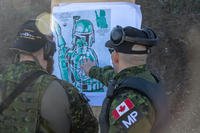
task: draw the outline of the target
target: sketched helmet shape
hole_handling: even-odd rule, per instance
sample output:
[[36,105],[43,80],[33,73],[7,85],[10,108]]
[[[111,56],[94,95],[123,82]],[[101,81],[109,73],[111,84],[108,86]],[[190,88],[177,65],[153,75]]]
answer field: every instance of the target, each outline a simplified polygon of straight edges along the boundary
[[87,46],[91,47],[94,42],[95,42],[95,38],[94,27],[92,23],[88,20],[83,19],[79,20],[78,21],[77,18],[73,18],[77,20],[74,20],[75,21],[74,25],[73,34],[73,45],[78,45],[78,47]]

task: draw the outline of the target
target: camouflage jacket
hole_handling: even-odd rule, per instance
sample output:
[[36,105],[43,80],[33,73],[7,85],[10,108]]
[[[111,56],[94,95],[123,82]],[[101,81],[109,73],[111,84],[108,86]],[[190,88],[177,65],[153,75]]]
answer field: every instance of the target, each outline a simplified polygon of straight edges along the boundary
[[[90,133],[97,132],[98,130],[97,120],[94,117],[89,106],[86,101],[82,100],[82,97],[76,89],[70,84],[64,81],[59,80],[55,77],[48,74],[44,74],[38,78],[30,85],[12,102],[8,108],[4,110],[2,114],[0,114],[0,132],[5,133],[26,133],[37,132],[36,126],[38,122],[40,125],[40,132],[57,132],[50,127],[54,126],[48,120],[43,118],[40,111],[41,107],[41,102],[44,94],[46,94],[50,84],[55,81],[59,83],[64,88],[66,93],[69,100],[69,112],[65,112],[69,118],[70,122],[66,123],[71,125],[70,132],[81,132],[84,130]],[[19,83],[23,82],[24,77],[26,74],[36,70],[40,70],[45,71],[41,67],[34,62],[28,61],[13,64],[7,68],[7,70],[0,74],[0,82],[1,86],[0,91],[0,99],[3,99],[9,95],[15,88]],[[56,106],[54,105],[50,105],[51,107]]]
[[[109,114],[109,133],[150,133],[155,120],[155,110],[152,104],[147,97],[141,94],[140,92],[128,89],[123,89],[114,97],[110,107]],[[118,73],[115,73],[112,67],[108,66],[107,66],[103,68],[93,67],[90,69],[89,76],[90,76],[99,80],[103,83],[108,86],[109,81],[113,80],[113,79],[118,82],[122,81],[125,78],[131,76],[142,78],[148,81],[152,82],[156,82],[154,78],[144,65],[141,66],[133,67],[125,69]]]
[[[12,133],[13,132],[19,133],[23,132],[26,133],[31,132],[35,132],[36,125],[38,116],[38,107],[39,105],[37,100],[41,98],[39,95],[45,91],[43,90],[39,90],[44,87],[38,87],[38,91],[37,89],[30,89],[30,87],[27,87],[24,92],[21,93],[10,105],[7,109],[3,111],[3,112],[0,116],[0,132]],[[0,77],[1,86],[2,99],[6,98],[15,88],[16,86],[22,82],[23,82],[25,76],[32,72],[36,70],[44,70],[39,66],[35,64],[37,63],[31,62],[21,62],[23,63],[18,63],[10,65],[3,73]],[[40,77],[41,78],[37,80],[39,81],[43,81],[44,78]]]

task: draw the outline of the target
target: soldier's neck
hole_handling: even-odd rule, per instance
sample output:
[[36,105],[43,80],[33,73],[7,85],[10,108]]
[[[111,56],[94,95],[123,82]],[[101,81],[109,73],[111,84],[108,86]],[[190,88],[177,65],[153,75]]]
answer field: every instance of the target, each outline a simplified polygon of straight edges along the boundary
[[29,55],[20,55],[20,59],[19,60],[20,62],[27,61],[35,61],[33,57]]
[[139,63],[138,61],[137,63],[131,64],[121,64],[119,67],[118,72],[117,70],[118,73],[123,70],[130,67],[134,67],[142,65],[145,65],[147,63],[145,62],[141,62]]

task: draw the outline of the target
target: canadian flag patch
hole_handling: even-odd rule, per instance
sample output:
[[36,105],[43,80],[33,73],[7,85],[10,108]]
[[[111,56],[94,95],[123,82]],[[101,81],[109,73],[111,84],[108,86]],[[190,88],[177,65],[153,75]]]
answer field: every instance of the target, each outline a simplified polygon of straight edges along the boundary
[[125,100],[119,105],[115,108],[116,109],[112,111],[112,116],[113,116],[115,120],[119,119],[120,117],[130,110],[134,108],[135,104],[134,106],[134,103],[128,98]]

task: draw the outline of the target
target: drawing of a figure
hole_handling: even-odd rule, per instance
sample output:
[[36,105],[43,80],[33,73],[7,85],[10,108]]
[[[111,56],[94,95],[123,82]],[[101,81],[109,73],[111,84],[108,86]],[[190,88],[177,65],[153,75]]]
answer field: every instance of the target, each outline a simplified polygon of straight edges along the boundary
[[62,37],[61,28],[59,24],[55,24],[55,28],[58,30],[55,30],[58,39],[57,44],[58,42],[59,51],[59,55],[60,69],[62,74],[62,78],[63,78],[69,81],[75,85],[73,86],[75,86],[81,90],[79,91],[88,92],[102,92],[103,90],[103,85],[98,81],[94,79],[89,78],[80,67],[83,62],[83,60],[88,59],[92,60],[93,61],[98,65],[98,59],[96,54],[92,47],[95,42],[95,36],[94,27],[91,21],[84,19],[80,19],[80,16],[74,16],[73,19],[72,40],[72,47],[67,49],[66,44],[64,38]]

